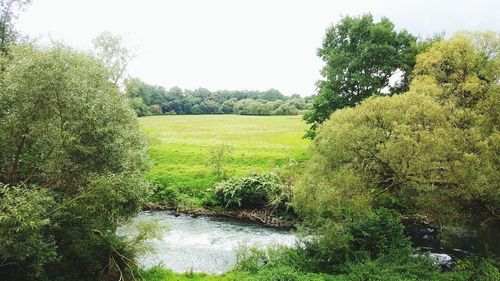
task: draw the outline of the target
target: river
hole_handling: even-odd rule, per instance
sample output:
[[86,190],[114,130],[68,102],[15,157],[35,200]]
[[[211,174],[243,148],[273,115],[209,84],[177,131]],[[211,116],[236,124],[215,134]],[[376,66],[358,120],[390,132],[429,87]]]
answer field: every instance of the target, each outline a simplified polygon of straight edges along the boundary
[[[146,268],[156,265],[160,265],[179,273],[192,271],[218,274],[230,270],[236,263],[236,253],[241,246],[253,246],[262,248],[273,245],[285,245],[290,246],[295,243],[296,237],[292,232],[250,223],[224,218],[201,216],[196,218],[183,214],[175,217],[171,212],[163,211],[153,211],[140,213],[134,221],[155,220],[162,224],[167,225],[167,229],[161,233],[161,239],[150,242],[156,252],[143,255],[139,259],[139,263]],[[129,233],[133,231],[132,226],[127,226],[119,229],[120,233]]]

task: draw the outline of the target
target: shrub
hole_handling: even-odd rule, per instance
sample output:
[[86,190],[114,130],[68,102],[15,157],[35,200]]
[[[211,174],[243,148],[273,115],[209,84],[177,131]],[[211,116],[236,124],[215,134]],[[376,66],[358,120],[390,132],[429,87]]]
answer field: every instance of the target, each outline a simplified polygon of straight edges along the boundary
[[242,208],[246,209],[259,208],[268,208],[277,212],[287,212],[291,198],[291,190],[290,186],[284,184],[276,174],[272,173],[262,173],[260,174],[252,174],[242,177],[235,177],[217,184],[214,189],[214,195],[218,202],[226,207],[233,208]]
[[391,214],[389,210],[385,209],[377,210],[376,215],[368,217],[349,223],[348,227],[351,237],[350,246],[351,254],[357,254],[366,255],[373,259],[385,254],[389,254],[394,251],[400,251],[406,249],[405,254],[411,254],[410,242],[403,232],[404,231],[404,227],[398,218]]
[[346,275],[348,276],[348,280],[378,280],[382,281],[419,280],[443,280],[442,275],[439,271],[438,267],[433,264],[431,260],[426,257],[414,257],[407,255],[405,256],[396,256],[396,258],[381,258],[374,260],[369,259],[362,262],[352,263],[347,265]]
[[155,185],[154,189],[153,198],[156,202],[160,202],[166,204],[168,204],[174,206],[178,204],[180,200],[180,196],[181,194],[177,187],[173,186],[166,185],[166,186],[159,185]]
[[[251,248],[242,248],[238,253],[238,262],[232,273],[248,273],[251,278],[234,280],[313,280],[354,280],[358,281],[369,280],[381,281],[420,280],[438,281],[445,280],[461,281],[478,280],[499,280],[498,264],[491,260],[477,259],[460,262],[457,270],[449,272],[441,272],[438,266],[427,255],[414,255],[404,247],[392,250],[373,259],[368,257],[362,260],[352,261],[346,261],[336,265],[337,270],[327,272],[328,267],[322,266],[318,267],[319,262],[318,257],[313,255],[300,245],[293,247],[271,247],[266,250]],[[378,221],[393,221],[393,217],[386,219],[387,215],[382,211],[378,219],[372,219]],[[395,229],[400,227],[389,227]],[[373,223],[376,225],[381,223]]]
[[250,272],[255,279],[265,281],[271,280],[280,281],[295,281],[329,280],[333,280],[332,275],[330,278],[326,275],[307,272],[305,265],[309,262],[303,254],[302,248],[298,247],[294,248],[282,247],[271,247],[265,250],[254,248],[242,248],[238,253],[238,262],[235,268],[235,272]]
[[303,241],[303,254],[308,261],[307,270],[324,272],[337,273],[343,272],[343,265],[350,262],[359,262],[371,259],[375,259],[387,255],[410,256],[412,252],[410,242],[404,235],[403,230],[403,226],[397,218],[387,210],[381,209],[372,214],[361,217],[355,220],[346,220],[345,222],[333,223],[327,219],[323,219],[323,224],[315,228],[312,235]]

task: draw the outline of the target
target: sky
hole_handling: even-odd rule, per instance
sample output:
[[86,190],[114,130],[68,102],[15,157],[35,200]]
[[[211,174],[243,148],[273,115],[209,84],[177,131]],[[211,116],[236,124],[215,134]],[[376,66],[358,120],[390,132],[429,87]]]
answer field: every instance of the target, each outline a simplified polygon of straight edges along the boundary
[[42,41],[55,40],[82,50],[88,50],[92,48],[91,40],[105,31],[122,36],[126,45],[136,53],[128,68],[128,74],[150,84],[160,85],[166,88],[177,86],[186,89],[206,88],[210,90],[265,90],[274,88],[289,96],[295,93],[305,96],[316,93],[315,82],[322,77],[319,73],[323,63],[316,55],[316,51],[321,45],[326,29],[347,14],[353,16],[371,13],[377,21],[382,16],[388,17],[395,25],[398,30],[403,29],[422,37],[444,32],[447,37],[458,31],[465,30],[477,31],[481,30],[500,31],[500,0],[364,0],[331,1],[323,0],[169,0],[144,0],[140,1],[116,0],[33,0],[32,4],[21,14],[17,22],[17,28],[24,34]]

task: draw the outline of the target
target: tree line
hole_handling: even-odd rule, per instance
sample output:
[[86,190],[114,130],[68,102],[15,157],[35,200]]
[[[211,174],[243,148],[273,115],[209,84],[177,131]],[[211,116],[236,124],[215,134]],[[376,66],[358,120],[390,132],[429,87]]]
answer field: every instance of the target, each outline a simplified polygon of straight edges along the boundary
[[136,78],[125,80],[125,94],[128,98],[129,104],[134,110],[138,116],[142,116],[168,114],[178,114],[182,115],[189,114],[229,114],[252,115],[296,115],[312,107],[313,96],[304,98],[297,94],[286,96],[274,89],[270,89],[265,91],[229,90],[210,91],[207,89],[201,88],[194,90],[184,90],[178,87],[174,87],[168,90],[161,86],[150,85]]

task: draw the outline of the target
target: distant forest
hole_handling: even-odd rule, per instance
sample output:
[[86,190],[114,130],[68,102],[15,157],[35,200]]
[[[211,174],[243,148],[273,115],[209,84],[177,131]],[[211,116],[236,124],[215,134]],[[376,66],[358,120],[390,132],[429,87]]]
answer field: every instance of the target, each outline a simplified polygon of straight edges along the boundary
[[252,115],[297,115],[312,107],[312,101],[315,96],[309,96],[304,98],[297,94],[286,96],[274,89],[270,89],[266,91],[230,90],[221,90],[212,92],[207,89],[201,88],[194,90],[184,90],[178,87],[174,87],[168,90],[163,87],[154,85],[150,85],[136,78],[125,81],[125,91],[130,105],[135,111],[138,116],[142,116],[168,114],[229,114]]

